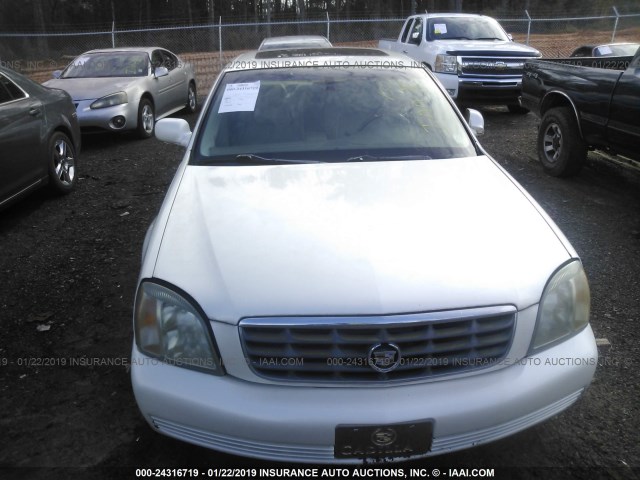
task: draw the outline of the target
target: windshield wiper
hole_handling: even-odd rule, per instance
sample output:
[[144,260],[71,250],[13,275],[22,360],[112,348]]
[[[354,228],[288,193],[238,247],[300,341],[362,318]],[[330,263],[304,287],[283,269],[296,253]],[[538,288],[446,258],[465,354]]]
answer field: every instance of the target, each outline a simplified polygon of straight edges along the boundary
[[474,39],[476,40],[503,40],[502,38],[496,37],[483,37],[479,38]]
[[420,160],[429,160],[433,158],[426,155],[419,155],[391,156],[375,156],[366,154],[348,158],[345,162],[359,162],[382,161],[387,161]]
[[284,163],[301,164],[320,163],[319,161],[313,160],[288,159],[263,157],[258,155],[252,154],[239,154],[235,156],[235,160],[241,162],[243,161],[261,163]]

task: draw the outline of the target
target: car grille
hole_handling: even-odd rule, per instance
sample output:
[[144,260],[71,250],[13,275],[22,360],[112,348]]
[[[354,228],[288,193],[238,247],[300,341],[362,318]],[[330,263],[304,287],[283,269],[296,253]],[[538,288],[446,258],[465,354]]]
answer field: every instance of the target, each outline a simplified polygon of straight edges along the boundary
[[474,57],[461,57],[461,72],[462,76],[486,76],[499,77],[522,76],[524,71],[525,58],[496,58]]
[[514,333],[516,318],[516,308],[509,306],[502,306],[418,314],[366,317],[314,317],[248,318],[240,322],[241,341],[248,364],[258,376],[277,381],[338,382],[367,382],[404,381],[463,373],[493,366],[507,355]]

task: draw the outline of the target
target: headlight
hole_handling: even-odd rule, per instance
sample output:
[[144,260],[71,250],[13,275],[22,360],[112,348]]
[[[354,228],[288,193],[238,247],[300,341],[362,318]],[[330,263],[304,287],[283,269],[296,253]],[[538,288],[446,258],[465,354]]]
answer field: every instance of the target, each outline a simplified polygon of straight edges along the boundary
[[572,335],[583,329],[588,324],[590,309],[590,292],[588,282],[580,261],[572,261],[555,272],[547,284],[542,295],[539,308],[536,328],[531,348],[532,351],[540,350]]
[[213,337],[204,318],[192,304],[182,296],[169,288],[146,280],[139,286],[134,313],[135,343],[141,352],[149,356],[155,357],[172,364],[188,368],[203,370],[216,375],[224,374],[214,343]]
[[449,55],[440,54],[436,56],[434,71],[440,73],[457,74],[457,57]]
[[103,97],[93,102],[90,106],[91,109],[97,109],[109,107],[121,104],[124,104],[128,102],[128,98],[126,92],[118,92]]

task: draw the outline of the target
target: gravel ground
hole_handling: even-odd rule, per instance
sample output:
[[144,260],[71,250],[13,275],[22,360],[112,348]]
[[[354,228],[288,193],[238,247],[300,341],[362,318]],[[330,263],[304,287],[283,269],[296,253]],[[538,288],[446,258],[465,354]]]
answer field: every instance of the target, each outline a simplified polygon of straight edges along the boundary
[[[131,312],[143,238],[181,158],[181,149],[152,139],[144,141],[125,136],[84,136],[78,190],[68,197],[52,198],[41,191],[0,213],[0,411],[0,478],[136,478],[136,468],[218,468],[224,467],[283,468],[278,464],[249,460],[210,451],[166,438],[152,431],[139,414],[131,390],[127,366],[132,341]],[[559,180],[544,175],[536,159],[534,140],[538,121],[532,114],[517,116],[499,108],[483,110],[487,132],[481,143],[526,188],[560,226],[583,259],[592,287],[592,325],[597,337],[609,340],[611,347],[603,348],[594,382],[586,395],[566,412],[542,424],[504,440],[458,453],[396,465],[408,474],[410,468],[440,469],[443,476],[452,476],[451,468],[492,468],[498,478],[636,478],[640,472],[640,346],[640,216],[640,172],[620,169],[591,153],[587,168],[575,179]],[[194,124],[194,115],[185,117]]]

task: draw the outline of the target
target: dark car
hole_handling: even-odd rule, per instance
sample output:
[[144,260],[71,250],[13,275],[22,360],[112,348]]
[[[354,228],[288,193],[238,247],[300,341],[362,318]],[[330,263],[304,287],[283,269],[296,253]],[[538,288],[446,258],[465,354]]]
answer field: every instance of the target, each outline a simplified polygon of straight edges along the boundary
[[640,49],[633,57],[617,57],[608,61],[587,62],[583,60],[577,64],[566,62],[572,59],[544,60],[531,60],[526,62],[523,82],[521,104],[540,117],[541,121],[537,140],[538,156],[546,173],[553,176],[566,177],[577,174],[586,162],[587,152],[596,149],[640,161],[640,129],[637,122],[640,117],[640,79],[637,73],[640,69]]
[[61,90],[47,88],[10,69],[0,67],[0,149],[2,153],[0,160],[0,209],[39,187],[46,185],[55,193],[65,194],[73,190],[77,180],[77,157],[80,147],[80,133],[75,108],[69,95]]
[[640,46],[640,43],[609,43],[611,44],[593,45],[586,45],[579,47],[572,52],[571,57],[591,57],[614,56],[633,56]]

